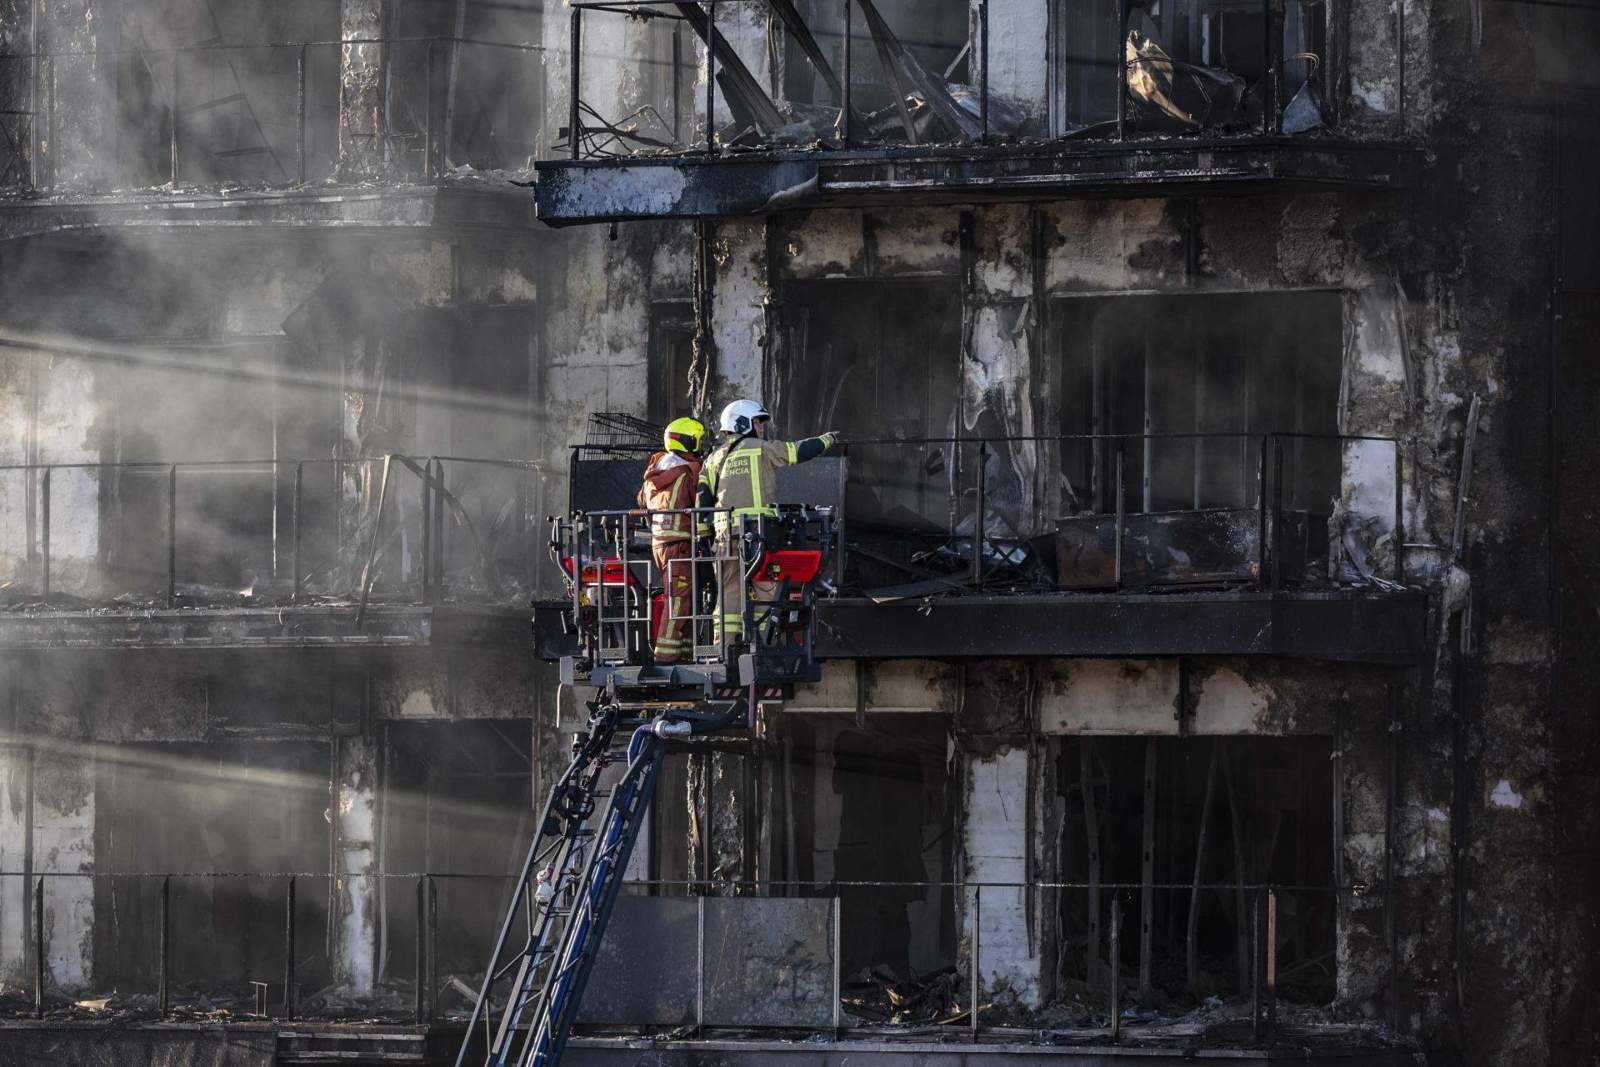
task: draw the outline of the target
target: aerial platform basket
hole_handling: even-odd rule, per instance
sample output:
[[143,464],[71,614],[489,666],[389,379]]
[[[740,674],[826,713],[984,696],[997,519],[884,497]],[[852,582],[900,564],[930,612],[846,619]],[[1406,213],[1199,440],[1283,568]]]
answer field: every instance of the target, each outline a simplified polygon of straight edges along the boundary
[[[832,555],[835,537],[833,508],[786,504],[770,515],[734,516],[730,509],[695,509],[651,513],[640,510],[579,511],[552,522],[551,548],[569,586],[564,623],[577,640],[578,653],[562,659],[561,679],[568,684],[593,687],[622,700],[653,699],[689,699],[692,692],[708,703],[756,694],[787,695],[787,687],[821,677],[814,655],[816,592]],[[650,521],[665,515],[679,517],[686,528],[716,528],[722,535],[684,541],[684,556],[668,563],[689,586],[687,604],[673,604],[665,594],[666,580],[650,553]],[[671,664],[657,664],[652,649],[658,634],[679,627],[685,639],[684,655]],[[724,589],[733,602],[722,604]]]

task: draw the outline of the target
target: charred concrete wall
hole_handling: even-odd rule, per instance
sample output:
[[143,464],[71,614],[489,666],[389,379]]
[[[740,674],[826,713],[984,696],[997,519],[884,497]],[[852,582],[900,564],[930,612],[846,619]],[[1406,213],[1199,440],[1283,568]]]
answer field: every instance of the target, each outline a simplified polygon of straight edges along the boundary
[[[568,276],[563,326],[586,385],[569,396],[584,405],[642,405],[648,386],[637,340],[649,334],[651,304],[694,299],[709,310],[707,410],[747,393],[784,404],[786,286],[798,281],[942,277],[960,284],[963,328],[952,377],[961,398],[957,431],[1052,433],[1060,399],[1050,395],[1047,302],[1080,294],[1332,291],[1343,305],[1338,432],[1394,436],[1403,443],[1398,473],[1372,445],[1348,444],[1341,455],[1336,555],[1345,580],[1387,576],[1401,551],[1409,581],[1432,592],[1437,659],[1418,675],[1353,681],[1347,667],[1288,666],[1293,694],[1261,698],[1243,666],[1197,665],[1196,732],[1288,732],[1295,721],[1335,740],[1343,789],[1345,877],[1366,886],[1382,884],[1392,862],[1399,973],[1389,978],[1386,918],[1378,894],[1349,904],[1339,941],[1341,1002],[1383,1016],[1393,987],[1400,1029],[1471,1050],[1480,1062],[1548,1061],[1558,1034],[1568,1034],[1566,978],[1551,973],[1532,946],[1556,943],[1556,850],[1513,848],[1510,841],[1550,841],[1561,821],[1548,798],[1574,788],[1546,719],[1554,644],[1544,559],[1549,543],[1548,377],[1555,130],[1546,111],[1553,84],[1529,76],[1560,34],[1535,14],[1502,15],[1493,54],[1460,12],[1408,7],[1403,25],[1408,48],[1405,128],[1436,153],[1419,193],[1278,193],[1234,199],[1088,201],[1028,205],[821,211],[702,225],[636,224],[571,239],[573,254],[597,268]],[[1351,14],[1345,64],[1355,111],[1392,119],[1402,91],[1369,57],[1393,46],[1394,21]],[[1139,733],[1143,704],[1108,698],[1090,670],[1067,686],[1057,711],[1063,729]],[[1029,524],[1052,514],[1058,497],[1051,457],[1020,448],[1005,457],[1018,489],[1016,519]],[[968,795],[969,861],[1008,870],[1018,851]],[[1029,743],[1020,739],[976,760],[968,780],[978,792]],[[690,292],[696,255],[715,266],[705,284]],[[1162,698],[1149,721],[1176,731]],[[1473,448],[1464,447],[1474,397],[1479,411]],[[1391,772],[1396,800],[1392,824],[1386,810]],[[1032,788],[1015,770],[1018,803]],[[1398,489],[1405,547],[1393,518]],[[785,425],[792,436],[830,427]]]
[[[943,775],[925,750],[915,761],[923,836],[949,835],[948,854],[918,850],[922,879],[994,882],[982,903],[908,896],[890,909],[916,938],[977,971],[988,998],[1022,1011],[1073,989],[1050,901],[1015,884],[1075,878],[1081,861],[1058,832],[1087,739],[1158,739],[1197,754],[1214,738],[1325,738],[1338,810],[1336,866],[1347,893],[1336,920],[1334,1016],[1374,1017],[1482,1063],[1574,1062],[1594,1045],[1584,813],[1592,807],[1592,494],[1583,475],[1595,386],[1583,360],[1595,323],[1577,290],[1593,291],[1593,241],[1572,233],[1551,267],[1557,222],[1580,212],[1593,173],[1577,165],[1546,104],[1584,77],[1562,58],[1594,43],[1561,9],[1359,4],[1344,9],[1335,76],[1349,133],[1408,132],[1432,153],[1422,190],[811,211],[693,225],[644,223],[514,238],[480,232],[377,237],[376,226],[334,237],[205,233],[133,239],[70,235],[7,247],[0,289],[6,327],[90,338],[90,351],[12,345],[0,360],[0,456],[13,463],[262,458],[234,411],[235,385],[193,390],[197,374],[248,380],[228,346],[269,336],[292,353],[268,378],[301,391],[308,412],[292,455],[466,454],[541,461],[556,485],[588,411],[645,411],[652,384],[651,335],[661,308],[691,305],[699,324],[691,390],[705,414],[738,395],[761,395],[781,413],[802,370],[793,332],[800,285],[929,281],[957,294],[955,342],[940,373],[953,402],[949,434],[1028,437],[1062,430],[1052,305],[1081,298],[1321,291],[1340,300],[1337,431],[1399,438],[1398,471],[1376,445],[1349,443],[1337,455],[1336,578],[1355,585],[1388,576],[1403,551],[1407,578],[1433,597],[1436,660],[1415,673],[1285,661],[1027,662],[838,666],[791,705],[796,719],[854,716],[868,754],[892,751],[898,715],[943,740]],[[90,989],[113,973],[102,929],[115,908],[92,874],[115,875],[123,812],[100,802],[108,765],[152,749],[165,769],[180,744],[250,767],[250,745],[317,744],[327,752],[315,772],[272,781],[315,798],[290,831],[312,843],[323,890],[309,895],[325,984],[368,998],[392,989],[411,932],[387,916],[383,878],[433,869],[443,843],[399,832],[396,817],[492,825],[468,857],[477,873],[502,873],[528,827],[469,788],[446,786],[415,751],[507,727],[530,782],[547,781],[562,759],[549,680],[516,656],[276,652],[244,655],[61,652],[4,659],[11,722],[0,807],[0,857],[6,870],[47,875],[47,964],[58,987]],[[685,778],[689,828],[660,849],[696,879],[794,875],[775,824],[773,750],[751,748],[767,770],[750,773],[748,755],[718,752]],[[350,43],[327,81],[340,179],[397,180],[381,48]],[[59,474],[53,489],[57,589],[99,602],[104,569],[130,552],[104,521],[120,491],[92,468]],[[61,62],[51,162],[56,182],[85,189],[125,184],[105,157],[118,114],[78,62]],[[860,784],[837,776],[842,730],[786,726],[783,711],[768,736],[814,745],[806,830],[829,879],[844,850],[872,839],[844,798]],[[1064,510],[1058,454],[1021,444],[999,455],[1008,522],[1041,532]],[[991,3],[991,55],[1006,94],[1037,114],[1048,80],[1028,61],[1042,5]],[[114,49],[123,24],[81,4],[51,7],[44,30],[61,50]],[[38,486],[0,481],[0,563],[26,571]],[[0,968],[15,977],[27,960],[26,896],[0,891]],[[624,67],[655,47],[638,24],[591,19],[588,42]],[[643,83],[588,63],[583,96],[611,115],[639,105]],[[722,28],[759,78],[775,77],[764,20],[743,9]],[[183,358],[181,402],[149,408],[167,388],[129,384],[152,347]],[[331,32],[350,40],[386,32],[381,4],[346,0]],[[363,530],[365,471],[331,484],[336,522]],[[272,867],[294,859],[230,853],[204,840],[171,859]],[[540,29],[559,78],[567,26],[547,18]],[[1551,378],[1552,294],[1561,297],[1559,377]],[[539,128],[559,126],[567,102],[550,98]],[[1395,34],[1407,41],[1406,84],[1396,77]],[[1567,462],[1555,486],[1549,428]],[[492,893],[456,903],[492,915]]]

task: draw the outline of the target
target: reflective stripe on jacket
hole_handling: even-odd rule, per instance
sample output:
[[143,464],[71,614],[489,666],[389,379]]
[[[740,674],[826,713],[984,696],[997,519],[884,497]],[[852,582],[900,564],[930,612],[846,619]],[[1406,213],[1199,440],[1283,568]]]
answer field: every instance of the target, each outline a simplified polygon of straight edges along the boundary
[[[707,487],[718,508],[731,508],[733,517],[761,514],[775,515],[773,493],[776,487],[777,468],[799,462],[797,443],[766,440],[744,435],[720,447],[708,458],[701,471],[700,482]],[[720,511],[715,517],[719,530],[729,521]]]
[[[650,525],[653,542],[688,540],[694,536],[690,515],[679,513],[695,506],[697,487],[701,474],[701,466],[697,460],[679,453],[662,451],[652,456],[637,498],[638,504],[651,512]],[[702,521],[698,532],[702,536],[709,532],[709,527]]]

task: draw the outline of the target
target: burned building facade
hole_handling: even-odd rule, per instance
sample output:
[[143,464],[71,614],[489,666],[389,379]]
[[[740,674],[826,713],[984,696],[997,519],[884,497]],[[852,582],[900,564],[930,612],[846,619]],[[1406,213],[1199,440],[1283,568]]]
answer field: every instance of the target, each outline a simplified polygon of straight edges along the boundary
[[[214,1041],[198,1028],[150,1027],[228,1008],[255,1064],[343,1053],[448,1061],[541,796],[560,771],[582,700],[553,671],[562,635],[527,604],[561,597],[543,519],[562,510],[593,412],[666,419],[759,396],[786,437],[835,429],[851,442],[832,495],[844,528],[818,621],[824,680],[764,709],[755,729],[672,755],[581,1035],[568,1052],[578,1062],[928,1056],[958,1034],[972,1056],[1259,1055],[1277,1041],[1345,1062],[1575,1063],[1593,1055],[1594,569],[1592,441],[1597,132],[1594,12],[1556,5],[1180,0],[1114,6],[1055,0],[504,4],[375,0],[302,4],[75,2],[3,6],[7,197],[1,202],[0,709],[8,724],[0,818],[0,969],[11,1012],[146,1042]],[[0,1028],[0,1043],[54,1040],[38,1025]]]

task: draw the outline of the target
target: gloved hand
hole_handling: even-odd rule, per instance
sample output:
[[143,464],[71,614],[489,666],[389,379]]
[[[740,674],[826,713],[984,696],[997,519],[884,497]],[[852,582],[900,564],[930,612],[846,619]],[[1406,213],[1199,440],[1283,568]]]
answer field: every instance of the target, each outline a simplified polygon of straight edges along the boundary
[[836,453],[842,449],[847,442],[844,434],[839,431],[828,431],[823,436],[827,444],[827,451]]

